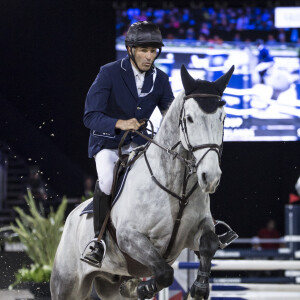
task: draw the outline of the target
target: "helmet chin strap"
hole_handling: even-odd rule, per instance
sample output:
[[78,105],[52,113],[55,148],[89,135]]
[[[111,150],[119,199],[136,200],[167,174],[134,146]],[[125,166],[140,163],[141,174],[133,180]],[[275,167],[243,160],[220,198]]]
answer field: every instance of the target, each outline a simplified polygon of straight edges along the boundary
[[138,66],[137,61],[136,63],[135,56],[133,54],[133,50],[132,52],[133,47],[129,47],[130,49],[130,51],[127,50],[128,54],[130,58],[133,62],[137,69],[138,69],[140,73],[144,73],[146,71],[141,70]]
[[[132,52],[133,47],[132,46],[128,48],[130,48],[130,51],[127,49],[128,54],[130,58],[133,62],[136,67],[139,71],[140,73],[144,73],[146,71],[141,70],[138,66],[137,61],[136,63],[135,56],[133,54],[133,50]],[[161,48],[158,48],[159,51],[152,64],[150,68],[153,68],[154,66],[154,61],[157,59],[161,52]]]

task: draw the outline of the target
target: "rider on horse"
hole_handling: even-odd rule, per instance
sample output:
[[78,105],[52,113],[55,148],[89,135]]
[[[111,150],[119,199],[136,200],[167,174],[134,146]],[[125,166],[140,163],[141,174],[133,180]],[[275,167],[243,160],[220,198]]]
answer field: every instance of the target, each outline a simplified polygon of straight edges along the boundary
[[[154,66],[154,61],[159,55],[163,45],[161,32],[155,24],[145,21],[132,24],[128,31],[125,41],[128,56],[121,60],[104,65],[97,76],[87,95],[85,106],[84,121],[85,126],[90,129],[89,150],[89,157],[95,157],[98,180],[95,187],[93,202],[93,210],[95,238],[99,236],[103,224],[107,213],[110,207],[114,165],[118,158],[118,146],[125,131],[132,131],[127,135],[122,148],[122,153],[128,153],[137,146],[144,144],[145,140],[134,132],[139,129],[145,134],[147,133],[140,128],[144,123],[141,119],[149,119],[156,106],[164,113],[174,98],[167,75],[162,71]],[[90,252],[85,255],[83,260],[100,267],[105,254],[105,230],[100,241],[93,239],[94,244]],[[221,245],[227,246],[236,234],[230,230],[222,236]]]
[[267,72],[274,64],[274,60],[273,56],[271,56],[269,51],[265,45],[264,46],[264,42],[262,39],[258,39],[256,43],[258,51],[258,62],[256,67],[255,68],[258,73],[259,73],[260,79],[260,83],[265,84],[265,80],[264,78]]

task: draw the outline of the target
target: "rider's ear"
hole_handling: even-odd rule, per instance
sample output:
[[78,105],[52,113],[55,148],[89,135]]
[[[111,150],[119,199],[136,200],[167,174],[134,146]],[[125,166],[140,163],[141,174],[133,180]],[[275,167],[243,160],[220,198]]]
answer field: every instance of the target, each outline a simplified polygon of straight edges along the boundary
[[214,84],[217,90],[222,94],[225,89],[226,88],[233,73],[235,68],[233,64],[232,67],[223,75],[215,81],[214,80]]
[[182,63],[181,70],[181,77],[184,89],[185,89],[185,93],[186,95],[190,94],[194,89],[195,91],[196,85],[196,81],[188,72],[185,66]]

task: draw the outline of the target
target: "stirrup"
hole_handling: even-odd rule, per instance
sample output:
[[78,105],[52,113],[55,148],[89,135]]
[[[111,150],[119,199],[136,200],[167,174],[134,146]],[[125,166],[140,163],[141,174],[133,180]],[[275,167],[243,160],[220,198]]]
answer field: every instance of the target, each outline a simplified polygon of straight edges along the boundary
[[221,249],[224,249],[226,247],[239,237],[236,232],[234,232],[228,224],[222,221],[218,220],[216,220],[216,224],[214,225],[215,227],[220,224],[224,226],[229,230],[224,233],[219,235],[218,234],[219,241],[219,245]]
[[[96,238],[95,238],[91,240],[86,246],[80,257],[80,260],[85,262],[93,266],[101,268],[102,264],[103,261],[106,255],[106,245],[104,240],[100,240],[100,241]],[[88,247],[91,243],[100,244],[103,246],[103,254],[101,262],[95,263],[85,258],[86,253],[85,253]]]

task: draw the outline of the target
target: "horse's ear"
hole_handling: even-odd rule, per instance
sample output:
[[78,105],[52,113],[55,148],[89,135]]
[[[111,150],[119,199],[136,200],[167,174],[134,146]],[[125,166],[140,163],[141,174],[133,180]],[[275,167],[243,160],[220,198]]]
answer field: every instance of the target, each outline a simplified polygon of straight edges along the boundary
[[224,93],[223,92],[227,86],[231,77],[233,73],[235,68],[233,64],[232,67],[223,75],[215,81],[214,80],[214,84],[217,89],[220,93]]
[[196,87],[196,82],[194,78],[189,74],[185,66],[182,63],[181,70],[181,77],[184,89],[185,89],[185,94],[187,95],[191,93]]

